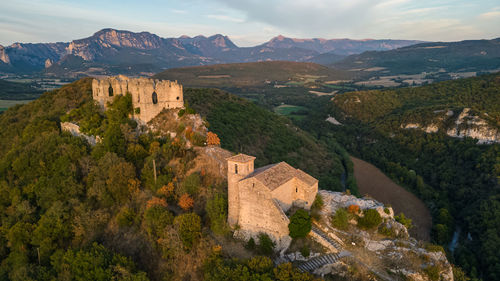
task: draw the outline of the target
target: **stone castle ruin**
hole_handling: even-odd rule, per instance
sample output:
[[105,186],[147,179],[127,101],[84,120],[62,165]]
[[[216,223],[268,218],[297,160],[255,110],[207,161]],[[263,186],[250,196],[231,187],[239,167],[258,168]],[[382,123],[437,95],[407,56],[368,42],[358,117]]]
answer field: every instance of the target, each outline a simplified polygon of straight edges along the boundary
[[112,102],[115,96],[130,93],[132,97],[132,101],[134,109],[134,117],[139,120],[147,123],[157,115],[164,109],[175,108],[181,108],[184,106],[182,85],[178,84],[177,81],[160,80],[145,78],[129,78],[120,74],[120,76],[94,79],[92,83],[92,89],[93,99],[97,101],[104,110],[108,102]]
[[251,237],[256,237],[261,233],[266,233],[275,241],[278,249],[286,249],[291,241],[288,226],[289,222],[286,212],[293,206],[309,210],[318,192],[318,180],[302,171],[282,162],[254,169],[254,157],[242,154],[227,158],[228,170],[228,222],[230,226],[237,228],[240,235],[247,240]]

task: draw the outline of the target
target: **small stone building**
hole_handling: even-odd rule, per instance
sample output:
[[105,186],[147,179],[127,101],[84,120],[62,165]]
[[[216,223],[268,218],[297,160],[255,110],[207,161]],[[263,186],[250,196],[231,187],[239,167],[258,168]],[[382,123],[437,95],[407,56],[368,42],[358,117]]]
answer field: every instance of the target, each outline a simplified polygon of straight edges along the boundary
[[96,79],[92,81],[92,89],[93,99],[97,101],[101,107],[105,109],[108,102],[112,102],[116,95],[123,95],[130,93],[132,97],[132,101],[134,109],[134,118],[147,123],[157,115],[165,108],[181,108],[184,106],[183,95],[183,87],[175,81],[148,79],[150,78],[129,78],[120,74],[119,76]]
[[285,213],[294,205],[309,210],[318,192],[318,180],[312,177],[299,169],[296,169],[284,162],[277,163],[254,169],[254,157],[242,154],[227,158],[228,170],[228,222],[231,227],[237,226],[237,233],[245,239],[258,236],[260,232],[267,233],[276,243],[278,249],[287,248],[291,240],[288,229],[289,219]]

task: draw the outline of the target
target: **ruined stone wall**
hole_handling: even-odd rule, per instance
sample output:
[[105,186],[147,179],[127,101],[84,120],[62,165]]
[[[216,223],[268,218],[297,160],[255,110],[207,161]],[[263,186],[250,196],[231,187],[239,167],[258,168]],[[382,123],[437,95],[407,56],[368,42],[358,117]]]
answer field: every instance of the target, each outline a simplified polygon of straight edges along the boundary
[[93,94],[93,98],[98,102],[101,107],[106,108],[108,102],[112,102],[115,96],[130,93],[132,97],[132,101],[134,109],[134,117],[137,119],[147,123],[157,115],[164,109],[173,108],[182,108],[184,104],[183,97],[183,91],[182,86],[176,82],[165,80],[157,80],[146,78],[130,78],[120,75],[121,76],[111,77],[100,79],[94,79],[92,84]]

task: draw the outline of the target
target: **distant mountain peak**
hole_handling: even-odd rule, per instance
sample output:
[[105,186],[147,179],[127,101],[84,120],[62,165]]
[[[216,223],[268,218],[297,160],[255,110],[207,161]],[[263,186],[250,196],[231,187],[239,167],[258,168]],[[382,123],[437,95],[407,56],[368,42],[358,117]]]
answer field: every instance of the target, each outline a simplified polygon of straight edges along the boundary
[[286,39],[288,39],[288,38],[280,34],[280,35],[277,36],[271,39],[271,41],[282,41]]

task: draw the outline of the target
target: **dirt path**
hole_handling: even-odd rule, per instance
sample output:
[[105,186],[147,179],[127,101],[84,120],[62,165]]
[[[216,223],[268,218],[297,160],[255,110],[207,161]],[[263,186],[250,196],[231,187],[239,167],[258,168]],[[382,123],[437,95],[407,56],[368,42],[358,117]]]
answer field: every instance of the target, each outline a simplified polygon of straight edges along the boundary
[[389,204],[393,207],[395,214],[402,212],[413,220],[413,227],[409,232],[416,239],[430,241],[430,232],[432,224],[432,219],[429,211],[423,202],[411,193],[395,183],[376,167],[369,163],[357,158],[351,156],[354,166],[354,173],[361,195],[367,194],[378,201]]

